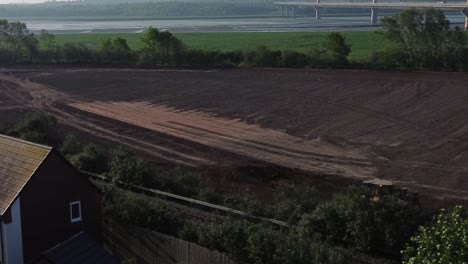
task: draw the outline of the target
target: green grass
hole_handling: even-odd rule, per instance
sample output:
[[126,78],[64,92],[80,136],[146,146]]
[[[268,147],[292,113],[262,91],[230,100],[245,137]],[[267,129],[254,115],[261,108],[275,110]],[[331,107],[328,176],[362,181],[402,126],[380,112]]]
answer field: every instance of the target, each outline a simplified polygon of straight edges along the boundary
[[[306,53],[310,52],[314,48],[321,49],[323,42],[328,32],[296,32],[274,33],[270,32],[268,33],[176,33],[175,35],[183,41],[187,47],[208,50],[219,50],[223,51],[236,50],[252,49],[259,45],[264,45],[273,50],[293,50]],[[375,32],[353,31],[355,32],[343,32],[343,34],[352,45],[352,52],[350,55],[350,59],[361,61],[368,60],[374,51],[381,51],[391,46],[390,42],[386,40],[382,34]],[[132,49],[140,49],[142,44],[140,40],[142,34],[62,34],[56,36],[58,44],[82,42],[93,47],[97,47],[101,39],[117,36],[123,37],[127,39],[129,44]]]

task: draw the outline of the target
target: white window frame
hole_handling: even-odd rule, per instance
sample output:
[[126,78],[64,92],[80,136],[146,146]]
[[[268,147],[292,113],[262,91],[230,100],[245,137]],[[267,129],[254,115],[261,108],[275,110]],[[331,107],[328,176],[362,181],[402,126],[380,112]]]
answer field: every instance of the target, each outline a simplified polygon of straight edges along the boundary
[[[81,205],[81,201],[70,202],[70,215],[71,223],[74,223],[82,221]],[[76,205],[78,204],[79,213],[79,217],[75,218],[73,218],[73,209],[72,209],[74,205]]]

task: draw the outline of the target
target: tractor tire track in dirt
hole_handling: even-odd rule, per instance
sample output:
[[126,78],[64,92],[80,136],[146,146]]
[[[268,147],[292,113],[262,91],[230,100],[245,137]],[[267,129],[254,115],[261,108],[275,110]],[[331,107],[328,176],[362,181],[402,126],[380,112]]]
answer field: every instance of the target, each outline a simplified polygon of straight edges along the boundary
[[[339,72],[339,78],[331,71],[229,71],[215,72],[83,69],[48,71],[41,70],[1,72],[0,102],[9,102],[0,106],[0,111],[22,110],[26,108],[48,112],[56,116],[65,124],[94,136],[140,151],[153,158],[185,166],[218,166],[226,153],[300,170],[360,179],[382,176],[393,180],[400,185],[432,192],[442,193],[453,199],[468,200],[468,192],[463,189],[466,185],[468,137],[468,108],[463,105],[468,94],[455,80],[462,81],[468,78],[463,75],[450,75],[449,89],[461,91],[461,95],[446,93],[437,87],[441,81],[430,74],[399,74],[397,80],[389,79],[390,74]],[[366,90],[361,86],[374,87]]]

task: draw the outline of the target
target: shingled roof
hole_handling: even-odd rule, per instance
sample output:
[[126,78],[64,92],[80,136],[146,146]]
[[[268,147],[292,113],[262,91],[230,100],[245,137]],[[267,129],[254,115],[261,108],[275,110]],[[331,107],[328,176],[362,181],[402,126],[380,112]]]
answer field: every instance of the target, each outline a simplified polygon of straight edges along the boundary
[[3,215],[14,201],[20,192],[51,151],[52,148],[45,146],[2,135],[0,133],[0,215]]

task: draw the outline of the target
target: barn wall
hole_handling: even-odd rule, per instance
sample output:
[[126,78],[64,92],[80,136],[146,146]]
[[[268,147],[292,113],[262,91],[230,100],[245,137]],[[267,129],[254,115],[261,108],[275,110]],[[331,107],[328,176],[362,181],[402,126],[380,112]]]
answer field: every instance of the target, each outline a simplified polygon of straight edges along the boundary
[[[101,195],[93,185],[84,176],[80,174],[57,153],[53,151],[46,159],[25,187],[21,193],[21,204],[23,240],[23,247],[25,263],[29,263],[39,256],[43,252],[82,231],[86,231],[98,241],[101,237]],[[82,222],[71,223],[70,212],[70,203],[75,201],[81,201]]]

